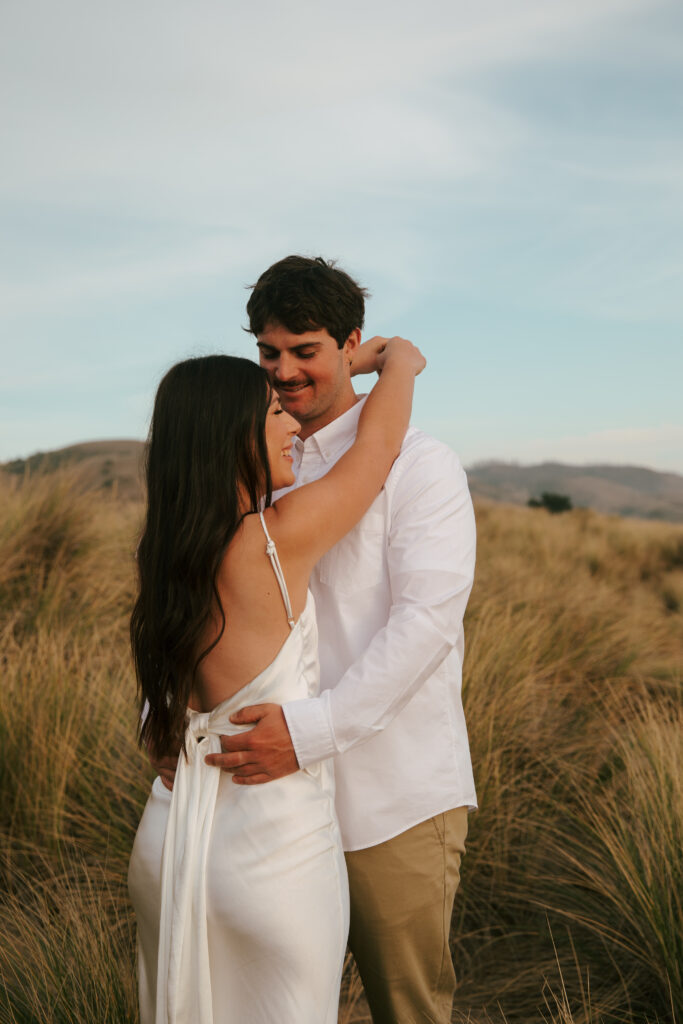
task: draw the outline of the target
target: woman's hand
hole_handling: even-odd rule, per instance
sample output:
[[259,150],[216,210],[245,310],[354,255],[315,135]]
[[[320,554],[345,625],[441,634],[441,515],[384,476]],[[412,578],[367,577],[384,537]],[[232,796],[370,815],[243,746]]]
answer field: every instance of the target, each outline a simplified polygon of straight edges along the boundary
[[407,361],[416,376],[426,367],[426,360],[419,349],[408,340],[400,337],[395,337],[388,339],[380,339],[385,343],[377,353],[376,358],[379,372],[389,364],[399,360]]
[[359,346],[354,353],[351,368],[351,376],[375,372],[380,373],[390,353],[393,353],[392,358],[411,358],[414,362],[416,375],[425,367],[426,361],[417,347],[405,339],[398,337],[388,338],[380,336],[374,336]]
[[378,357],[385,347],[388,339],[380,336],[374,336],[363,343],[354,351],[351,366],[351,376],[375,372],[379,372]]

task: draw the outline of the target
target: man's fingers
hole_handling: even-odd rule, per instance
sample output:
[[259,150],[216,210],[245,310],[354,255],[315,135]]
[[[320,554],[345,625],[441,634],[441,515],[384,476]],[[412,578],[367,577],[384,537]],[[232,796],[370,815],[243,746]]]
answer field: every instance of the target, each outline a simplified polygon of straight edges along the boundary
[[207,765],[217,767],[225,771],[234,771],[245,767],[249,762],[249,755],[245,752],[236,753],[210,754],[205,757],[205,762]]
[[246,753],[251,748],[250,732],[246,732],[233,735],[220,735],[221,748],[224,753]]
[[232,780],[235,784],[242,785],[247,785],[260,784],[272,781],[271,776],[263,773],[259,773],[251,776],[233,775]]
[[247,764],[243,766],[232,770],[233,777],[237,776],[242,778],[264,774],[262,767],[254,764]]
[[268,712],[268,709],[273,705],[264,704],[260,705],[248,706],[233,713],[230,717],[230,721],[234,724],[247,724],[260,721]]

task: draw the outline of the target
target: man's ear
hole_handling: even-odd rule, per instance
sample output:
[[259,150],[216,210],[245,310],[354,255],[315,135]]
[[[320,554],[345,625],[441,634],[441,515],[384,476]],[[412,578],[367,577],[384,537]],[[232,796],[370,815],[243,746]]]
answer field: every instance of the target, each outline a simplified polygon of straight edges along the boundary
[[361,345],[361,332],[360,328],[355,328],[349,335],[345,342],[342,350],[349,367],[352,365],[353,357],[356,350]]

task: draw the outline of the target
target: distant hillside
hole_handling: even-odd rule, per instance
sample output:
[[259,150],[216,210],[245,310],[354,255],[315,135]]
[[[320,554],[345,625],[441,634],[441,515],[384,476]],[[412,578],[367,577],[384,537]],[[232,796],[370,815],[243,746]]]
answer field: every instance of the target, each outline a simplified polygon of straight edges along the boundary
[[[606,514],[683,522],[683,476],[632,466],[599,465],[577,466],[549,462],[530,466],[500,462],[487,462],[472,465],[467,472],[472,496],[516,504],[526,504],[530,497],[538,498],[544,490],[569,495],[574,506],[589,507]],[[144,443],[136,440],[110,440],[84,443],[53,451],[37,453],[24,460],[20,459],[4,464],[5,471],[14,474],[49,472],[72,465],[84,489],[110,490],[123,500],[141,500],[143,496],[141,465]]]
[[78,444],[57,450],[37,453],[26,459],[19,459],[6,463],[3,467],[7,473],[19,475],[50,472],[67,467],[73,467],[75,474],[84,490],[110,490],[123,500],[142,500],[143,494],[141,468],[141,459],[145,443],[135,440],[106,440]]
[[538,498],[544,490],[570,496],[573,506],[589,507],[606,514],[683,522],[683,476],[632,466],[599,465],[577,466],[555,463],[545,463],[529,466],[499,462],[487,462],[474,465],[467,472],[472,495],[523,505],[531,498]]

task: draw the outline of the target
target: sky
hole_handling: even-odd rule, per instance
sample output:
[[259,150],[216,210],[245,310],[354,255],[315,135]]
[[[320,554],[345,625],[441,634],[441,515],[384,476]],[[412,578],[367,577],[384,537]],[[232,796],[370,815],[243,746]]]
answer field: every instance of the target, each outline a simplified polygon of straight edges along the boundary
[[401,334],[418,343],[429,362],[416,387],[413,422],[453,446],[467,466],[481,460],[629,463],[683,473],[683,5],[677,0],[349,0],[254,1],[66,0],[3,0],[0,16],[0,236],[0,460],[88,440],[146,436],[156,384],[172,362],[189,355],[222,352],[255,357],[254,339],[244,332],[247,288],[274,261],[292,252],[330,257],[371,290],[363,336]]

